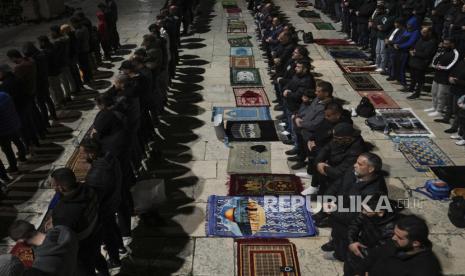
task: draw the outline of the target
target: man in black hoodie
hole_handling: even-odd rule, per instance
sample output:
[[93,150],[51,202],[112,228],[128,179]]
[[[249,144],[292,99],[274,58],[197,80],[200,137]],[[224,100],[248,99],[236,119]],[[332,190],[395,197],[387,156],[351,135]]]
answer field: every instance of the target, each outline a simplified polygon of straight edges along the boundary
[[359,38],[357,42],[358,45],[363,47],[363,49],[367,49],[368,48],[369,36],[369,28],[368,24],[369,20],[376,8],[376,0],[364,0],[360,7],[356,10],[357,22],[357,26],[359,37],[357,38]]
[[17,220],[10,225],[9,230],[9,235],[14,241],[23,242],[33,247],[34,259],[31,269],[24,274],[27,275],[41,275],[70,276],[77,275],[77,263],[78,241],[75,233],[69,227],[61,225],[52,227],[46,234],[36,230],[33,224],[23,220]]
[[368,254],[368,276],[438,276],[442,275],[442,271],[441,266],[436,256],[432,251],[432,242],[428,239],[429,231],[425,220],[414,215],[410,215],[399,220],[395,226],[392,241],[381,247],[377,248]]

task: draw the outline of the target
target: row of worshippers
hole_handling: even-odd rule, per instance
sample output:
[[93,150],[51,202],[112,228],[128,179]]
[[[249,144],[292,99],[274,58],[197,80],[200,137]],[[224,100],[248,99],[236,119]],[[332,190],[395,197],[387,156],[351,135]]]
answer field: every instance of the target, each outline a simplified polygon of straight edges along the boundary
[[[119,37],[116,26],[118,13],[116,3],[112,0],[106,0],[105,4],[101,2],[97,16],[105,10],[104,23],[107,27],[104,29],[105,35],[101,33],[101,21],[98,27],[92,25],[91,20],[79,9],[69,20],[69,24],[51,26],[49,35],[42,35],[37,38],[37,44],[31,41],[24,43],[21,49],[11,49],[6,53],[13,66],[6,64],[0,64],[0,96],[2,104],[1,109],[3,119],[0,123],[0,146],[6,157],[9,165],[7,170],[0,160],[0,178],[3,185],[11,180],[9,174],[18,174],[18,162],[26,162],[28,154],[34,154],[34,147],[40,147],[40,140],[45,138],[52,121],[58,120],[57,111],[72,101],[72,97],[87,89],[85,85],[91,84],[98,66],[101,62],[100,45],[105,45],[104,36],[111,37],[110,48],[112,52],[120,48]],[[16,156],[12,149],[13,142],[17,150]],[[105,58],[110,58],[109,53]]]
[[[297,45],[295,40],[288,48],[286,58],[281,60],[276,53],[282,54],[288,43],[283,43],[282,36],[286,34],[285,26],[281,25],[279,17],[273,15],[277,8],[269,1],[260,1],[255,14],[262,40],[262,48],[269,54],[271,71],[276,92],[276,110],[283,110],[283,114],[279,117],[287,127],[292,137],[290,144],[295,146],[285,153],[291,156],[287,160],[297,162],[290,168],[296,170],[307,166],[307,171],[295,173],[299,177],[311,179],[311,186],[303,191],[303,195],[322,195],[341,196],[347,208],[347,198],[358,196],[362,198],[373,196],[368,210],[350,213],[323,211],[314,216],[317,227],[332,227],[331,240],[322,246],[322,250],[330,253],[325,255],[327,259],[344,261],[344,275],[417,275],[440,275],[440,264],[431,250],[432,245],[428,238],[428,227],[423,219],[413,216],[404,217],[395,207],[389,211],[373,211],[382,197],[387,198],[388,193],[382,170],[382,159],[378,156],[368,151],[373,147],[364,141],[360,131],[353,126],[350,112],[344,109],[340,102],[333,97],[333,85],[326,81],[315,81],[312,75],[309,54],[305,47]],[[390,270],[383,270],[386,263],[390,264]],[[275,37],[279,43],[276,51]],[[281,67],[279,62],[283,60],[285,64]],[[406,253],[412,258],[403,258]]]
[[[126,246],[131,240],[131,217],[136,214],[130,190],[135,184],[149,145],[153,141],[159,117],[162,113],[167,102],[167,93],[172,78],[171,71],[176,69],[181,32],[181,19],[175,15],[177,8],[172,1],[169,10],[162,9],[149,28],[149,34],[143,36],[142,47],[136,50],[129,60],[123,61],[120,67],[120,74],[115,77],[113,86],[95,99],[99,109],[89,133],[81,144],[80,150],[87,158],[90,168],[83,182],[78,182],[73,171],[68,168],[57,169],[51,175],[51,184],[58,196],[58,200],[53,209],[52,216],[45,224],[46,232],[40,231],[28,222],[20,220],[13,223],[9,228],[10,237],[16,241],[21,241],[33,247],[35,258],[31,268],[26,270],[26,275],[110,275],[110,272],[121,267],[121,258],[129,253]],[[156,210],[149,210],[137,214],[142,220],[151,223],[164,223]],[[101,245],[109,256],[107,261],[101,252]],[[12,264],[15,260],[9,257]]]

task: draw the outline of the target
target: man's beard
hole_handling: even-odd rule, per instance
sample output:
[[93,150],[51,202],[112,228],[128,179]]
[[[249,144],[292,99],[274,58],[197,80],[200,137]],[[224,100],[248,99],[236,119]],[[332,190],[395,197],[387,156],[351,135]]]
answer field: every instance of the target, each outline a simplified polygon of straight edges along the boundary
[[411,251],[414,249],[413,242],[408,241],[410,242],[405,246],[404,247],[400,247],[397,241],[395,241],[396,248],[396,252],[401,253],[403,253]]

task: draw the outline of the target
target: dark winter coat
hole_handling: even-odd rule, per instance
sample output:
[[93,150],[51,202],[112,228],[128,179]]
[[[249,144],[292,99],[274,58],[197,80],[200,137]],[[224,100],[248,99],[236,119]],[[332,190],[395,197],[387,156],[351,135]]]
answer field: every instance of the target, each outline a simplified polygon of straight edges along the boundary
[[9,94],[0,90],[0,136],[7,136],[17,132],[21,128],[20,120],[17,113],[13,100]]
[[286,106],[292,113],[296,112],[299,108],[302,102],[301,98],[305,91],[311,90],[315,90],[315,81],[312,75],[306,74],[302,76],[295,75],[287,84],[282,91],[291,90],[287,97],[284,97]]
[[450,71],[452,70],[454,66],[457,62],[459,58],[459,54],[456,49],[448,50],[440,49],[437,53],[433,59],[432,63],[433,67],[440,66],[437,68],[435,68],[434,81],[440,84],[444,84],[448,85],[450,84],[448,79]]
[[415,51],[415,55],[410,56],[408,65],[412,68],[419,70],[426,70],[431,62],[431,61],[435,54],[437,49],[437,45],[436,40],[431,38],[426,40],[422,36],[415,44],[413,48]]

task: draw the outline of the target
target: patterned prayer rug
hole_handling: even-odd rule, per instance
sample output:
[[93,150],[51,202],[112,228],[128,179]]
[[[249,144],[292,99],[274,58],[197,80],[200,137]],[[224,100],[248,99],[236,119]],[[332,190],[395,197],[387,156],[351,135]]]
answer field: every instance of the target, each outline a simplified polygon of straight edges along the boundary
[[241,239],[237,241],[237,248],[238,276],[286,276],[301,276],[299,265],[298,257],[295,245],[284,239],[260,239]]
[[346,66],[342,67],[343,71],[346,73],[379,73],[375,71],[377,69],[376,66],[372,65],[367,65],[369,66]]
[[343,58],[346,59],[366,59],[368,58],[366,54],[362,51],[358,50],[329,50],[329,54],[335,59]]
[[299,195],[303,189],[303,185],[300,178],[291,174],[234,174],[230,176],[229,185],[229,196],[251,196],[274,195]]
[[228,41],[231,47],[252,47],[253,45],[248,38],[242,37],[244,38],[228,38]]
[[233,92],[235,96],[236,102],[237,107],[250,107],[271,106],[264,88],[260,87],[245,87],[243,88],[233,88]]
[[31,246],[28,245],[22,242],[17,242],[13,247],[10,252],[11,255],[15,256],[22,262],[24,266],[28,268],[32,267],[32,266],[34,259],[34,254]]
[[[231,143],[231,148],[229,153],[227,171],[229,174],[234,173],[271,173],[271,144],[266,142],[260,143],[244,142],[239,143]],[[251,148],[255,146],[264,146],[265,150],[260,152]]]
[[234,0],[223,0],[222,3],[223,8],[230,8],[237,7],[237,2]]
[[72,169],[75,174],[78,181],[84,181],[88,171],[90,168],[90,163],[88,163],[86,159],[88,157],[83,153],[81,152],[79,147],[77,148],[76,148],[71,157],[68,161],[66,165],[66,167]]
[[212,122],[214,117],[218,114],[222,114],[223,118],[223,121],[243,121],[266,120],[272,120],[270,112],[268,107],[213,107],[212,114]]
[[239,68],[253,68],[255,67],[255,63],[254,58],[253,56],[231,56],[230,59],[230,67]]
[[255,68],[231,68],[230,73],[231,86],[262,86],[262,83],[260,75],[259,70]]
[[252,37],[247,34],[243,33],[228,33],[227,36],[228,40],[231,39],[243,39],[243,38],[247,39],[251,39]]
[[400,150],[409,162],[416,170],[420,172],[424,172],[429,171],[429,166],[453,166],[454,164],[452,160],[429,138],[407,137],[405,138],[401,138],[399,145]]
[[355,91],[381,91],[383,90],[379,84],[373,78],[373,77],[368,74],[344,74],[344,76]]
[[410,108],[405,108],[401,109],[382,109],[378,110],[378,111],[386,121],[389,125],[390,131],[391,136],[434,136],[433,134],[427,127],[416,115]]
[[319,45],[331,46],[336,45],[352,45],[355,43],[351,42],[350,42],[344,39],[315,39],[314,42]]
[[247,26],[245,25],[230,25],[232,26],[228,26],[227,32],[230,33],[247,33]]
[[303,18],[306,23],[315,23],[322,22],[324,21],[320,18],[310,17],[305,17]]
[[237,7],[232,7],[234,8],[227,8],[225,9],[227,13],[240,13],[242,12],[241,8]]
[[336,59],[336,63],[342,68],[342,67],[355,66],[360,66],[358,67],[365,66],[369,66],[373,64],[369,60],[357,59]]
[[313,22],[313,23],[317,30],[335,30],[335,29],[331,23],[323,22]]
[[363,92],[358,92],[358,94],[362,97],[367,97],[377,110],[378,109],[399,109],[400,107],[391,97],[384,92],[382,91],[367,91]]
[[[237,56],[241,57],[248,56],[253,56],[253,49],[250,47],[231,47],[230,50],[230,56]],[[248,68],[252,68],[254,67],[250,67]]]
[[226,134],[230,141],[244,142],[245,141],[280,141],[275,126],[275,122],[271,120],[266,121],[226,121]]
[[227,13],[227,19],[238,19],[242,18],[242,14],[240,13]]
[[259,197],[239,197],[219,196],[213,195],[208,198],[207,213],[207,236],[237,237],[275,238],[288,238],[295,237],[314,236],[316,233],[313,221],[304,201],[301,207],[291,203],[291,198],[281,198],[277,203],[277,198]]

